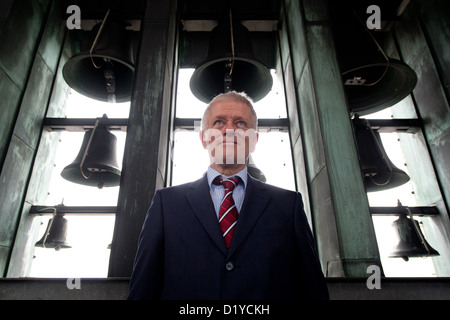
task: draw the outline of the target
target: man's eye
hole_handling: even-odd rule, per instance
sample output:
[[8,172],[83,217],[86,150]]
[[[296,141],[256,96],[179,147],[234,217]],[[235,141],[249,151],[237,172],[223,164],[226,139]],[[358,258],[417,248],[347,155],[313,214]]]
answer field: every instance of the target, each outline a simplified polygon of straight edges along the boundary
[[237,124],[242,127],[246,127],[247,125],[248,124],[244,121],[238,121]]
[[222,125],[223,123],[223,121],[221,120],[216,120],[214,123],[214,125]]

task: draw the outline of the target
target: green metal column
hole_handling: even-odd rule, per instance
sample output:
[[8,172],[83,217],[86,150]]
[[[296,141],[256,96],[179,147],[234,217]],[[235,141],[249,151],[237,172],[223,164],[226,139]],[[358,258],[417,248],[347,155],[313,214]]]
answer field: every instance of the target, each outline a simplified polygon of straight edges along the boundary
[[414,135],[404,134],[399,137],[408,167],[408,173],[413,184],[415,198],[418,205],[426,206],[433,205],[437,207],[440,213],[438,216],[422,218],[425,236],[432,247],[436,249],[440,255],[432,258],[435,269],[438,276],[450,276],[450,218],[449,214],[450,196],[450,172],[448,163],[450,156],[450,109],[449,105],[450,93],[450,78],[449,74],[450,62],[449,54],[450,46],[449,22],[450,18],[450,2],[443,0],[415,1],[407,9],[394,29],[394,33],[399,53],[403,60],[415,70],[418,76],[418,82],[412,93],[412,99],[407,100],[393,107],[393,115],[397,118],[417,117],[423,120],[423,131]]
[[[2,98],[0,105],[2,112],[0,119],[0,204],[0,277],[5,275],[12,255],[13,247],[18,242],[24,241],[28,234],[18,231],[20,218],[25,215],[32,199],[26,197],[26,193],[32,168],[40,138],[42,124],[48,107],[48,103],[56,73],[64,36],[64,28],[59,15],[59,3],[50,1],[15,1],[10,8],[9,15],[5,23],[1,20],[0,29],[0,94]],[[9,269],[17,266],[10,264]]]
[[135,254],[137,249],[138,239],[146,213],[156,189],[166,186],[166,174],[169,149],[170,130],[172,107],[174,76],[176,68],[175,58],[176,44],[176,0],[147,0],[144,18],[141,24],[141,34],[131,106],[122,170],[121,182],[109,268],[109,277],[127,277],[131,275]]
[[[312,220],[324,273],[328,276],[367,277],[367,266],[374,265],[381,266],[373,224],[360,170],[352,126],[345,98],[331,33],[326,0],[313,0],[296,1],[286,0],[284,4],[285,30],[282,31],[281,42],[283,63],[287,81],[287,95],[295,98],[288,99],[288,106],[291,119],[291,129],[299,126],[298,138],[294,139],[294,157],[305,157]],[[297,114],[299,123],[293,123],[292,114]],[[303,146],[298,146],[298,140],[303,141]]]

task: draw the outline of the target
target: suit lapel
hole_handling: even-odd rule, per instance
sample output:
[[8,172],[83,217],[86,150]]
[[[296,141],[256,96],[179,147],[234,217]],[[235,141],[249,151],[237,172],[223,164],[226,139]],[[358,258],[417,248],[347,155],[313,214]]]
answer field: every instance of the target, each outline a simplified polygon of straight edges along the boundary
[[258,181],[250,176],[248,176],[248,183],[247,183],[245,199],[240,212],[233,238],[228,254],[230,256],[232,255],[253,228],[269,202],[269,195],[265,187],[265,184]]
[[244,202],[241,209],[231,245],[228,251],[227,250],[214,209],[210,194],[209,188],[206,175],[200,179],[191,183],[185,195],[188,203],[199,221],[212,240],[225,255],[231,256],[242,243],[248,234],[253,228],[269,202],[270,196],[267,191],[264,184],[249,176],[246,191]]
[[215,210],[211,198],[206,175],[204,177],[191,183],[185,195],[188,202],[199,221],[214,242],[226,256],[227,251],[217,218],[215,214]]

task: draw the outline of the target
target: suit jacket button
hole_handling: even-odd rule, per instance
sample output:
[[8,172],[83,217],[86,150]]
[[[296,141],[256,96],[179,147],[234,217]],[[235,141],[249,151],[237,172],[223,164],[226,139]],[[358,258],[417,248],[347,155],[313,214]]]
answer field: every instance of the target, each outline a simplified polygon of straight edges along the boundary
[[232,262],[228,262],[225,266],[226,270],[228,271],[232,271],[234,268],[234,264]]

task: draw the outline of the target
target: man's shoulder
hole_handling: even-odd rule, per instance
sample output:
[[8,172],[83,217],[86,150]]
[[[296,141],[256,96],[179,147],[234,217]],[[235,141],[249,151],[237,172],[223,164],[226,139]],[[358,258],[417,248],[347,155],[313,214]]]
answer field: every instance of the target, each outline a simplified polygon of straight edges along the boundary
[[191,189],[195,189],[202,185],[203,184],[207,184],[207,180],[206,180],[205,176],[204,176],[199,179],[194,181],[184,183],[177,185],[166,187],[158,190],[158,192],[167,193],[176,193],[185,191]]
[[279,194],[290,194],[294,195],[299,193],[296,191],[291,190],[283,188],[273,185],[269,183],[263,182],[254,178],[250,176],[249,175],[249,180],[252,180],[252,183],[259,188],[266,189],[272,192]]

